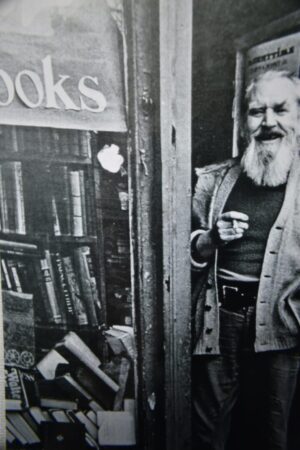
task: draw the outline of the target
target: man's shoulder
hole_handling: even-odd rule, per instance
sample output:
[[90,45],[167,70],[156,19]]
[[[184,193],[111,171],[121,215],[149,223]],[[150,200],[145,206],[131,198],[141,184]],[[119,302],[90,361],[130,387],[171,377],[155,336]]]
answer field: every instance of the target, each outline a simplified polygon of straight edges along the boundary
[[227,170],[231,167],[235,165],[239,164],[239,158],[231,158],[222,162],[209,165],[199,168],[195,168],[195,172],[198,177],[202,175],[211,175],[215,176]]

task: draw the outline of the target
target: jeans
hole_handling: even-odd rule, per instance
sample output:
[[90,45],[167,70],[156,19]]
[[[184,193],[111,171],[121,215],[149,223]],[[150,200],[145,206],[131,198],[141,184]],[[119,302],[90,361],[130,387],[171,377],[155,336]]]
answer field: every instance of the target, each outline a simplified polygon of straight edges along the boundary
[[193,426],[193,449],[204,450],[224,450],[230,432],[233,407],[239,400],[239,434],[242,440],[237,448],[241,450],[251,449],[260,450],[287,450],[287,433],[290,410],[296,388],[300,364],[300,356],[298,348],[286,350],[260,353],[255,353],[253,349],[254,339],[255,311],[254,307],[247,307],[235,312],[230,312],[220,307],[220,343],[221,355],[213,356],[194,356],[192,370]]

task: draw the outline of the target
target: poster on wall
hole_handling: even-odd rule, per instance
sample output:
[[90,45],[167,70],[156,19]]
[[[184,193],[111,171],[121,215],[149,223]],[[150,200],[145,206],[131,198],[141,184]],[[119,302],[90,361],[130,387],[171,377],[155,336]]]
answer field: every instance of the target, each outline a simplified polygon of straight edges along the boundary
[[300,76],[300,33],[296,33],[284,37],[266,42],[253,47],[246,53],[246,84],[254,78],[263,73],[269,70],[283,71],[287,71],[298,77]]

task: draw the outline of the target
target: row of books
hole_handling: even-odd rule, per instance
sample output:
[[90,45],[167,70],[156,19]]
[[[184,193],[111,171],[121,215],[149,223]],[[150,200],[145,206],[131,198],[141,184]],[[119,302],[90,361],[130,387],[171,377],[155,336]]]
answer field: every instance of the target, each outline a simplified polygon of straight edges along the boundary
[[98,326],[101,316],[102,305],[98,290],[91,250],[90,246],[82,246],[76,247],[63,254],[58,251],[51,252],[47,249],[43,251],[41,255],[27,253],[21,254],[18,246],[16,250],[16,256],[11,246],[7,255],[3,249],[1,262],[2,286],[9,303],[9,297],[13,297],[15,304],[20,302],[20,309],[27,294],[33,294],[34,300],[36,320],[42,323],[82,327],[87,326],[93,327]]
[[[102,364],[96,355],[77,334],[70,332],[48,352],[36,366],[35,370],[27,371],[8,365],[5,370],[6,382],[7,439],[10,444],[31,445],[40,443],[43,449],[48,435],[60,432],[66,439],[70,438],[69,433],[73,430],[79,440],[77,448],[98,448],[102,446],[118,445],[122,446],[135,445],[134,399],[126,399],[127,382],[131,365],[129,359],[122,357],[115,358],[107,364]],[[78,445],[81,438],[82,446]],[[63,448],[76,448],[66,446]]]
[[92,200],[91,184],[88,180],[83,169],[74,170],[65,165],[50,168],[50,178],[52,181],[52,191],[50,201],[51,205],[52,219],[48,221],[53,224],[53,231],[55,236],[66,235],[70,235],[80,237],[88,234],[92,234],[92,224],[91,215],[92,211],[91,198]]
[[27,232],[31,233],[48,232],[56,236],[67,235],[79,237],[92,233],[91,204],[91,184],[87,179],[84,169],[72,169],[66,165],[48,167],[46,171],[37,164],[23,164],[19,161],[7,161],[0,164],[0,231],[7,233],[26,234]]
[[84,158],[91,158],[90,131],[57,129],[49,128],[1,125],[0,130],[0,147],[2,152],[9,153],[17,153],[29,155],[50,156],[56,155],[65,156],[72,156]]

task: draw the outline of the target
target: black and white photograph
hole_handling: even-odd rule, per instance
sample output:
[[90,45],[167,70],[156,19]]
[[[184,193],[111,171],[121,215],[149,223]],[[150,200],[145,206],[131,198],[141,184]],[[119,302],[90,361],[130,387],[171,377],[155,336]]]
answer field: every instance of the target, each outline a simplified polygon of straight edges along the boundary
[[300,4],[295,0],[0,0],[0,342],[0,450],[300,450]]

